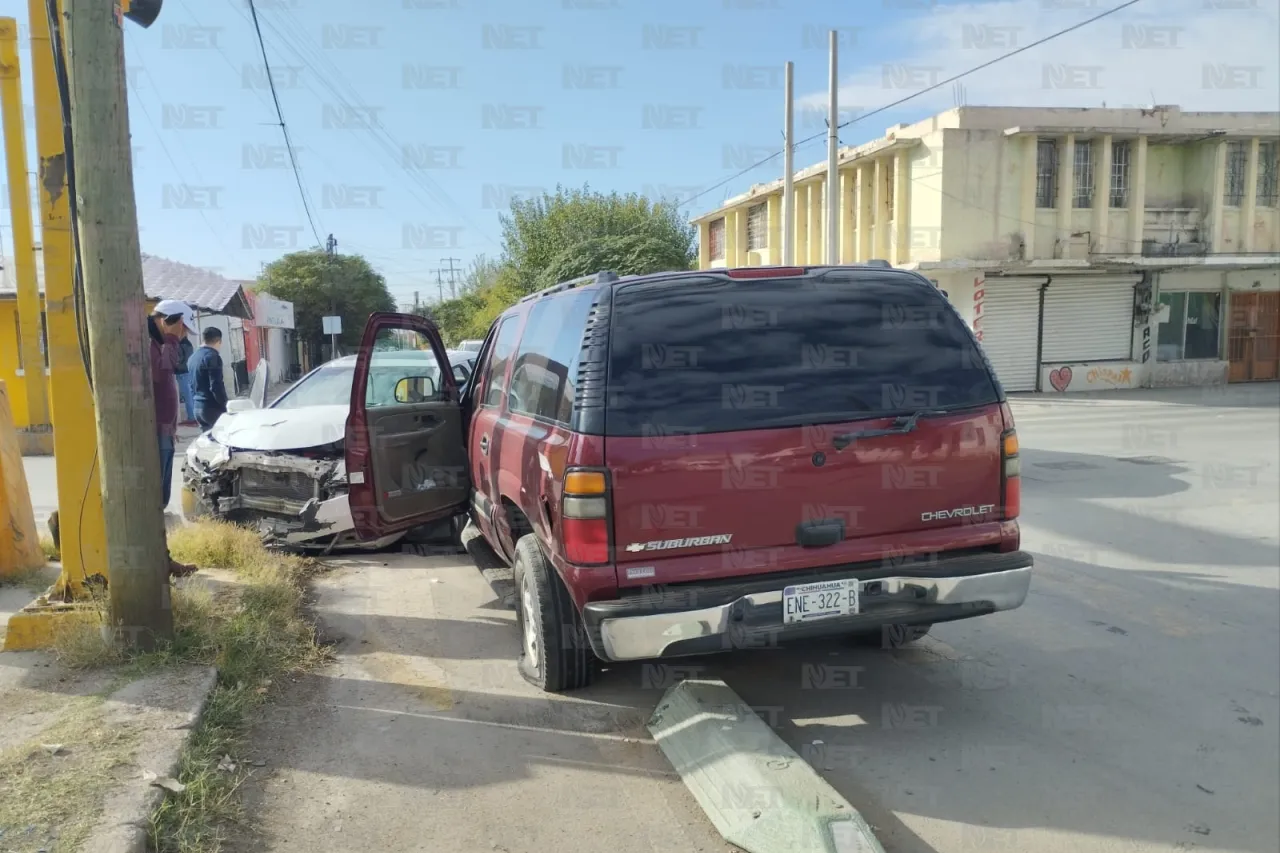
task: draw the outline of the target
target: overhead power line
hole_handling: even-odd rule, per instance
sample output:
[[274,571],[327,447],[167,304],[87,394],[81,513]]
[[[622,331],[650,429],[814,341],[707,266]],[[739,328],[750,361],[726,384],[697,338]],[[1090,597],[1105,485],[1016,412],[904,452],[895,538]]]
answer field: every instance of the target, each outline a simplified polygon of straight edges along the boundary
[[[1130,0],[1122,4],[1001,55],[867,113],[863,113],[837,126],[842,128],[887,111],[984,69],[1135,5],[1142,0]],[[683,207],[703,196],[732,182],[785,153],[780,150],[693,195],[676,206]],[[825,139],[825,130],[794,143],[794,149],[818,139]]]
[[323,242],[319,236],[319,231],[313,217],[299,170],[295,152],[283,114],[272,75],[254,0],[248,0],[248,4],[261,52],[267,79],[275,109],[284,138],[290,161],[305,212],[317,245]]

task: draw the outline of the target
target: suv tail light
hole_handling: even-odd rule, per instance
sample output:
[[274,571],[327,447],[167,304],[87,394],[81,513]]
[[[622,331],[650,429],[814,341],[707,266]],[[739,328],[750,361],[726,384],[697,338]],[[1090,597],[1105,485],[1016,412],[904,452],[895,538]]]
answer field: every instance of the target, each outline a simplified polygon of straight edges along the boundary
[[1011,427],[1003,432],[1001,438],[1002,484],[1002,505],[1005,519],[1016,519],[1020,513],[1020,501],[1021,491],[1019,445],[1016,430]]
[[579,468],[566,471],[565,476],[561,511],[563,544],[567,561],[576,565],[600,565],[609,563],[610,545],[610,501],[607,473],[601,470]]

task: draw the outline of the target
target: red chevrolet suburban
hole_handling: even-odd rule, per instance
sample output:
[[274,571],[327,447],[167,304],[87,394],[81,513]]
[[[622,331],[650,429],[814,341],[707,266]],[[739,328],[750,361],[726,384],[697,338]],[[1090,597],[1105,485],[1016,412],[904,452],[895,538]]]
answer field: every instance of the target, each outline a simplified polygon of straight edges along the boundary
[[624,277],[603,273],[527,296],[497,319],[480,348],[474,378],[460,395],[447,368],[437,389],[430,378],[405,376],[404,404],[367,408],[364,384],[374,350],[429,347],[446,363],[445,348],[434,325],[416,315],[374,314],[367,325],[356,371],[345,444],[351,508],[359,536],[370,539],[466,512],[491,546],[513,567],[521,638],[518,664],[526,679],[551,692],[588,684],[596,661],[628,661],[777,645],[797,636],[870,634],[893,646],[919,638],[935,623],[1018,608],[1028,595],[1033,559],[1020,549],[1018,441],[1005,395],[973,334],[934,283],[913,272],[869,266],[709,270]]

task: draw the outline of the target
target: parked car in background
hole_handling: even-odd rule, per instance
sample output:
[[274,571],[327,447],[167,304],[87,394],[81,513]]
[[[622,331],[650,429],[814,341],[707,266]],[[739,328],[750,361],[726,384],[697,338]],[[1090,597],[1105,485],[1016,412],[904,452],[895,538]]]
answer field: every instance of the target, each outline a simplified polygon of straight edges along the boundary
[[[256,378],[250,399],[237,399],[212,430],[194,440],[187,451],[183,474],[183,507],[187,517],[210,516],[257,528],[267,542],[306,547],[356,547],[374,549],[390,546],[404,535],[402,531],[361,542],[356,537],[347,503],[347,477],[343,447],[358,357],[348,356],[330,361],[307,374],[270,405],[263,406],[267,391]],[[373,409],[413,404],[431,398],[443,385],[436,356],[429,350],[398,349],[375,352],[362,369],[362,401]],[[448,354],[453,387],[464,390],[474,367],[475,353],[455,351]]]
[[457,347],[458,350],[468,352],[479,352],[483,342],[482,340],[476,340],[465,340],[460,342]]
[[[520,631],[519,668],[529,681],[549,692],[577,688],[590,681],[596,661],[642,660],[775,645],[796,637],[852,635],[895,646],[918,639],[934,624],[1018,608],[1027,597],[1034,559],[1020,548],[1020,458],[1012,411],[972,331],[934,284],[915,272],[869,265],[856,267],[760,268],[667,273],[621,278],[605,273],[528,296],[497,319],[478,354],[474,378],[461,396],[448,386],[431,401],[377,406],[357,386],[347,418],[346,466],[354,531],[368,541],[464,512],[513,571]],[[423,317],[375,313],[364,330],[364,353],[386,340],[410,335],[446,358],[437,329]]]

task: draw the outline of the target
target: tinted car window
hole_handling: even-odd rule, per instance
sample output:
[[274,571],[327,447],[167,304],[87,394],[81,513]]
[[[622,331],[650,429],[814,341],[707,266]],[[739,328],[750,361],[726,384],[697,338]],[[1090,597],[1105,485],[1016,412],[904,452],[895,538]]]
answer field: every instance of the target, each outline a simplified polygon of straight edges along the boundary
[[934,288],[910,276],[841,271],[813,278],[745,280],[697,279],[676,283],[646,282],[618,287],[614,300],[606,433],[613,435],[652,435],[655,431],[714,432],[838,422],[929,409],[961,408],[997,402],[999,394],[977,344],[957,314]]
[[502,401],[503,387],[507,365],[514,352],[518,330],[518,317],[512,316],[504,319],[500,326],[489,358],[486,387],[483,406],[500,406]]
[[516,357],[511,383],[510,410],[567,423],[572,407],[578,360],[580,356],[585,324],[597,294],[595,289],[569,293],[539,300],[531,309]]

